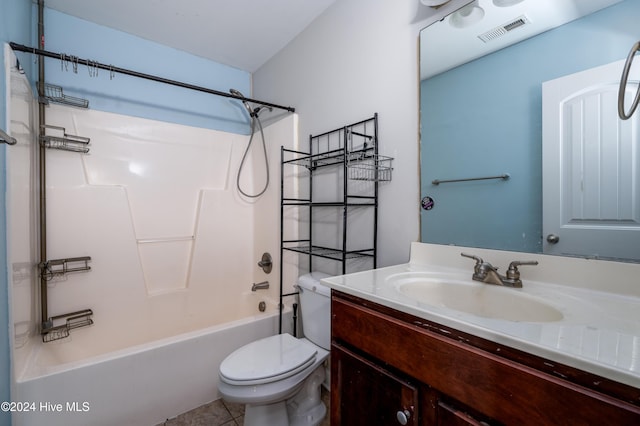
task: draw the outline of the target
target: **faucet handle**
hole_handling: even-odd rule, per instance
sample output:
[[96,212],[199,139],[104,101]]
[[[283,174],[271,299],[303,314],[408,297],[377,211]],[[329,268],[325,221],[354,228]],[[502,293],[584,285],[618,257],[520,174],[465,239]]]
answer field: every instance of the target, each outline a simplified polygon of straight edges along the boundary
[[509,265],[506,275],[508,279],[519,279],[520,275],[520,273],[518,269],[518,266],[525,265],[538,265],[538,261],[512,261]]
[[469,254],[463,253],[461,253],[461,256],[473,259],[476,261],[476,265],[480,265],[480,264],[484,263],[483,259],[477,256]]
[[496,271],[498,270],[488,262],[486,262],[481,258],[477,256],[464,253],[461,253],[461,256],[470,258],[476,261],[476,263],[474,266],[474,272],[472,278],[479,281],[483,281],[484,279],[491,270]]

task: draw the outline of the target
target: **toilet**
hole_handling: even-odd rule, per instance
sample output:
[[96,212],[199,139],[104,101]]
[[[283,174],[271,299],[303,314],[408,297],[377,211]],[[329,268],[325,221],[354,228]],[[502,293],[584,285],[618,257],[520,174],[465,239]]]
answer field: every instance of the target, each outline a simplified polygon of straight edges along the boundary
[[252,342],[238,349],[225,358],[219,368],[219,390],[225,401],[245,404],[244,426],[262,425],[275,426],[318,425],[324,417],[327,410],[320,397],[320,387],[325,379],[324,361],[328,358],[330,346],[330,289],[320,283],[320,279],[330,276],[320,272],[313,272],[298,278],[299,299],[304,338],[296,338],[289,334],[275,335]]

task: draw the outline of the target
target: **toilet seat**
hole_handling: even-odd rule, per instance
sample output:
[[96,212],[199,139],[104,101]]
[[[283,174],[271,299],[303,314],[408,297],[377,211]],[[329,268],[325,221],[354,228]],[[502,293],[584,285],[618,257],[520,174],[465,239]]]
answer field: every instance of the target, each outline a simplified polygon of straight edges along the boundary
[[289,334],[280,334],[252,342],[238,349],[228,356],[220,365],[220,377],[224,382],[234,385],[256,385],[279,381],[294,375],[314,364],[318,351],[315,346],[302,340],[295,338]]

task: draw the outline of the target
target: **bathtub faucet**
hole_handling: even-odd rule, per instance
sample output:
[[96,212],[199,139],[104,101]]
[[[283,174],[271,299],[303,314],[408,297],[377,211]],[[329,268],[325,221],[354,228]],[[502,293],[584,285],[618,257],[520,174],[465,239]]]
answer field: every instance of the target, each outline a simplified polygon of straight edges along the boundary
[[257,283],[253,283],[252,288],[251,290],[255,292],[257,290],[264,289],[268,289],[269,287],[269,283],[268,281],[264,281],[264,282]]

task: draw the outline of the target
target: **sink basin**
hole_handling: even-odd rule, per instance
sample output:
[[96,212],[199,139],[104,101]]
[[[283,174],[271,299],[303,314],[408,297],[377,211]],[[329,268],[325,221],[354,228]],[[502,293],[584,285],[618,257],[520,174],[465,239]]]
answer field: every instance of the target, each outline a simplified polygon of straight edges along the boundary
[[438,306],[482,317],[520,322],[553,322],[563,320],[562,312],[541,300],[523,293],[521,290],[481,283],[470,280],[462,280],[432,277],[428,275],[410,274],[404,277],[389,277],[398,291],[408,298],[427,305]]

